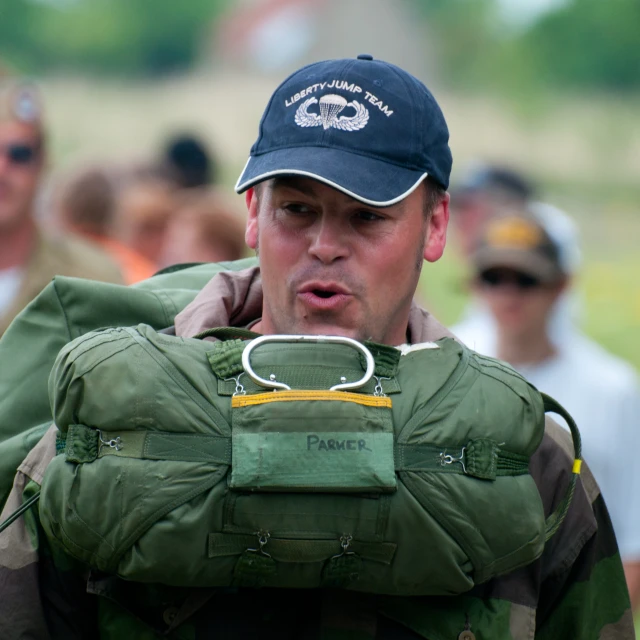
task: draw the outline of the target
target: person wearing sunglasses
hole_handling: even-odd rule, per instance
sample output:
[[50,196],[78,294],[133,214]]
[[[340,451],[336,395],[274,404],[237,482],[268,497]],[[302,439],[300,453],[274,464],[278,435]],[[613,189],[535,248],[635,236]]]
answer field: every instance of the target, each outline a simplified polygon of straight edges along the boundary
[[553,321],[558,308],[572,291],[574,265],[567,258],[567,249],[577,245],[575,237],[560,239],[549,231],[549,225],[535,208],[496,216],[483,229],[471,258],[472,270],[472,290],[476,299],[488,313],[492,322],[485,329],[491,336],[474,334],[469,324],[452,329],[465,343],[487,355],[506,361],[542,391],[555,397],[574,417],[582,434],[584,453],[607,502],[624,563],[632,604],[637,609],[640,603],[640,506],[637,501],[640,485],[640,467],[632,457],[640,445],[640,385],[637,374],[629,364],[609,353],[574,327],[559,340],[554,334]]
[[122,278],[118,267],[101,252],[87,244],[66,238],[53,238],[37,226],[34,215],[35,199],[42,179],[46,161],[45,137],[39,96],[33,86],[8,82],[0,77],[0,336],[4,333],[11,321],[46,285],[56,275],[76,276],[121,283]]

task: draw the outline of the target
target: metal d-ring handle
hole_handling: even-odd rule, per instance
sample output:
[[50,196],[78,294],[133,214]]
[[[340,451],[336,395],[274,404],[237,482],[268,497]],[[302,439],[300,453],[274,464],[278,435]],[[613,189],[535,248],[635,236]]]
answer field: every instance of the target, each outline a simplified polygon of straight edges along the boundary
[[262,378],[253,371],[250,362],[251,352],[257,347],[268,342],[275,343],[292,343],[308,342],[342,344],[349,346],[359,351],[364,355],[366,362],[366,370],[364,376],[358,381],[334,385],[329,390],[334,391],[357,389],[365,385],[373,375],[375,367],[375,361],[367,347],[354,339],[338,336],[310,335],[265,335],[252,340],[245,348],[242,354],[242,366],[249,377],[257,384],[263,387],[272,389],[291,390],[290,386],[284,383]]

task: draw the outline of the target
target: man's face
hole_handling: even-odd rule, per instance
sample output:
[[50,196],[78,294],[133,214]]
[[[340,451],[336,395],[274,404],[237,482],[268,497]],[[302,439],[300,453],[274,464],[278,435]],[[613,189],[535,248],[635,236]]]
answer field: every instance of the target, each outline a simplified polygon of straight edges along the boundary
[[37,129],[31,125],[17,122],[0,122],[0,230],[17,226],[30,216],[33,202],[35,196],[42,167],[41,152],[39,148],[39,135]]
[[258,330],[268,334],[279,333],[339,335],[363,340],[370,339],[391,345],[405,343],[409,310],[424,259],[435,261],[441,256],[445,246],[448,217],[448,195],[437,206],[428,221],[424,214],[426,191],[420,187],[402,201],[390,207],[377,208],[366,205],[311,178],[277,178],[263,184],[258,195],[251,189],[246,196],[249,209],[246,240],[250,247],[259,251],[264,297],[262,322]]
[[487,305],[497,324],[499,330],[504,336],[515,339],[525,339],[545,329],[555,303],[567,284],[565,280],[551,284],[544,284],[532,276],[507,268],[494,268],[483,273],[474,281],[474,291]]

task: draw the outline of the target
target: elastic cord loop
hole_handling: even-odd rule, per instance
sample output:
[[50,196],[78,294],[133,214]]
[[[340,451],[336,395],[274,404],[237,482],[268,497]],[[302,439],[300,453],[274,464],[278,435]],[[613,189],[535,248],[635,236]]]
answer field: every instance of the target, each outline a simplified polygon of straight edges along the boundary
[[547,519],[545,541],[548,541],[558,530],[564,520],[570,506],[573,497],[578,476],[580,472],[582,463],[581,456],[581,439],[579,431],[575,422],[569,413],[555,400],[544,393],[541,393],[544,404],[545,413],[550,412],[556,413],[563,417],[569,427],[572,437],[574,449],[574,459],[571,478],[564,497],[556,509]]

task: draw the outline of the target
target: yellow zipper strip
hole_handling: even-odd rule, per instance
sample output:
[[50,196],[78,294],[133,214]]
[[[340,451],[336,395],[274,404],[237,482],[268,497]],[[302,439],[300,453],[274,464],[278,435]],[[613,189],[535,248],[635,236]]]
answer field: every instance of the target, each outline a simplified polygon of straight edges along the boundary
[[238,395],[232,397],[232,408],[238,408],[275,402],[314,401],[333,401],[350,402],[370,407],[391,408],[392,404],[391,398],[384,396],[373,396],[340,391],[306,390],[292,390],[285,391],[268,392],[250,395]]

